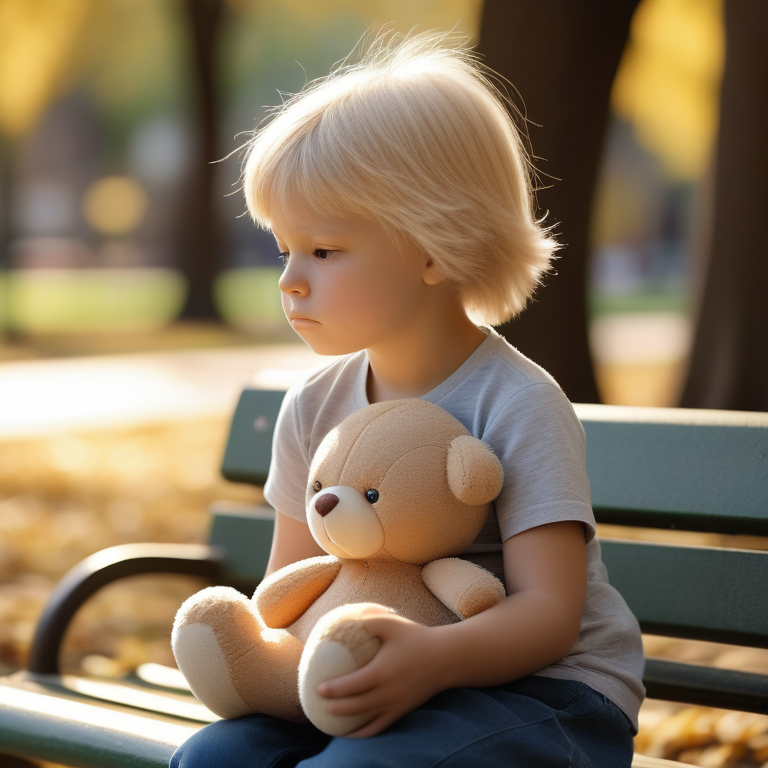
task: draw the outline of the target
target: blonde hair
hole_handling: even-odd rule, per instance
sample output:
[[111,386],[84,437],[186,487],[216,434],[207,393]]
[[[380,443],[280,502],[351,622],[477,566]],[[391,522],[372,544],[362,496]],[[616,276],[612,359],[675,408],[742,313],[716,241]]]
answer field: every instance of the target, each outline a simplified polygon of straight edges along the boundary
[[445,47],[446,36],[429,33],[409,37],[379,36],[358,64],[343,63],[327,77],[313,82],[278,108],[274,116],[249,142],[244,169],[244,186],[248,209],[257,224],[269,229],[271,209],[289,209],[299,201],[322,216],[357,215],[383,224],[393,236],[422,250],[449,276],[456,286],[467,314],[477,323],[500,324],[521,311],[549,267],[557,245],[534,215],[530,168],[516,128],[502,97],[472,53],[463,47]]

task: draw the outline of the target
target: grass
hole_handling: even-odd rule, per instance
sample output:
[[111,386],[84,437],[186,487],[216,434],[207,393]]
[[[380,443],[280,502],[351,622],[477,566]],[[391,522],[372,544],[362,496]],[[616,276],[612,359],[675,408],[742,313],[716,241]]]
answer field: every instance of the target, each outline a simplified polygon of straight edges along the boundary
[[[0,276],[0,325],[13,328],[20,332],[41,335],[62,335],[93,332],[141,332],[163,327],[179,316],[186,294],[184,278],[177,270],[154,268],[126,269],[51,269],[17,270]],[[277,282],[280,269],[266,267],[223,271],[213,287],[214,300],[225,322],[243,329],[267,328],[272,331],[284,321]]]
[[590,295],[588,302],[590,318],[594,318],[606,315],[615,314],[650,313],[667,312],[677,314],[686,314],[689,310],[690,299],[686,293],[678,290],[672,290],[664,291],[641,287],[639,290],[629,293],[615,294],[617,293],[595,292]]

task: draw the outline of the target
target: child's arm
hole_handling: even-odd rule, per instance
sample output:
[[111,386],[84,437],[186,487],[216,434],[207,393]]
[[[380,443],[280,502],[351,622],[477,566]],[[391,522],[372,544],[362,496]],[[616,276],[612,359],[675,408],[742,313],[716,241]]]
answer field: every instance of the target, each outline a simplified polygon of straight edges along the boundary
[[507,539],[503,545],[505,575],[509,596],[488,610],[459,623],[437,627],[425,627],[394,615],[372,618],[367,623],[369,629],[384,641],[380,650],[370,663],[354,673],[322,683],[317,690],[328,699],[328,713],[339,715],[369,713],[372,722],[350,735],[359,737],[375,735],[436,694],[448,688],[492,686],[509,682],[536,671],[566,656],[578,637],[586,591],[586,555],[583,523],[577,522],[559,522],[534,528]]
[[265,575],[269,576],[281,567],[286,566],[307,558],[328,555],[325,551],[321,549],[311,534],[309,527],[305,522],[297,520],[277,511],[275,517],[275,528],[271,548],[269,561]]

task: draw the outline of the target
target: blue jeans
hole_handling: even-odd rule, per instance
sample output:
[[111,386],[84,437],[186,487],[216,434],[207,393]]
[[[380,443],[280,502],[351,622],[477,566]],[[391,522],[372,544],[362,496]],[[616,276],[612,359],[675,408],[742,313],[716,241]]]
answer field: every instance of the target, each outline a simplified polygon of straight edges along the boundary
[[435,768],[461,768],[474,765],[489,768],[630,768],[633,752],[633,736],[629,720],[611,701],[580,682],[531,676],[504,686],[479,689],[450,689],[439,694],[377,736],[365,739],[326,736],[309,724],[298,724],[258,715],[217,722],[206,727],[180,746],[170,762],[171,768]]

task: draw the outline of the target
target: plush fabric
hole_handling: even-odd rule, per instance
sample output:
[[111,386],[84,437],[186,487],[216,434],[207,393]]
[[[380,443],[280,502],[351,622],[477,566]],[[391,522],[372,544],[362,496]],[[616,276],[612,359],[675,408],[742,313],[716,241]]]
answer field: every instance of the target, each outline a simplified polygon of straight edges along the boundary
[[351,415],[327,435],[314,457],[306,495],[308,524],[316,541],[330,555],[297,562],[267,577],[250,600],[231,588],[211,587],[186,600],[177,616],[171,640],[177,661],[198,699],[226,719],[259,712],[301,722],[307,717],[321,730],[339,736],[363,725],[358,719],[330,717],[315,690],[320,682],[361,667],[374,657],[380,643],[365,629],[365,617],[372,612],[393,610],[404,617],[429,626],[454,622],[490,607],[504,597],[503,585],[488,571],[452,556],[461,553],[477,536],[502,485],[502,467],[492,451],[442,408],[421,399],[412,399],[373,404]]

